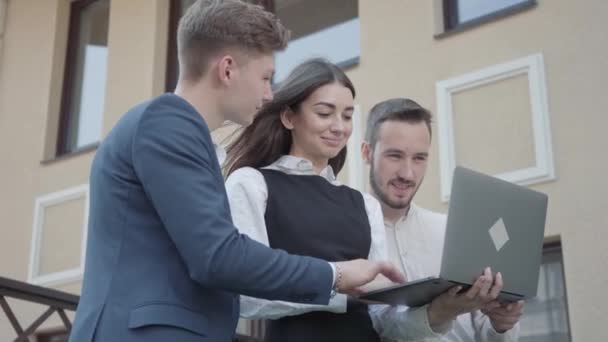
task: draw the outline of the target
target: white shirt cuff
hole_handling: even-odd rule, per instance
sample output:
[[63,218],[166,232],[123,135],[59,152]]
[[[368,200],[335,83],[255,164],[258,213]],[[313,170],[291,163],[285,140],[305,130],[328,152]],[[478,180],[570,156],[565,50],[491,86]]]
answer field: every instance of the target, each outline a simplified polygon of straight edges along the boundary
[[337,277],[336,270],[336,266],[331,262],[329,262],[329,264],[332,270],[332,285],[330,291],[330,301],[335,297],[337,293],[335,290]]

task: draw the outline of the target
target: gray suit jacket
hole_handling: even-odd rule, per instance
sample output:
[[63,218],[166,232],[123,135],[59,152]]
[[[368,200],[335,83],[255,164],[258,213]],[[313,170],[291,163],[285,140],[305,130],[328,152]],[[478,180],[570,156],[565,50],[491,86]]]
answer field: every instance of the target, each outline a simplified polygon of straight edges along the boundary
[[125,114],[99,147],[92,166],[90,181],[90,211],[85,273],[81,299],[70,338],[72,342],[113,341],[229,341],[234,333],[239,313],[238,294],[278,300],[316,304],[328,304],[332,278],[331,268],[327,262],[313,258],[292,256],[280,251],[270,249],[238,233],[232,223],[223,180],[208,128],[199,113],[186,101],[174,94],[165,94],[135,107]]

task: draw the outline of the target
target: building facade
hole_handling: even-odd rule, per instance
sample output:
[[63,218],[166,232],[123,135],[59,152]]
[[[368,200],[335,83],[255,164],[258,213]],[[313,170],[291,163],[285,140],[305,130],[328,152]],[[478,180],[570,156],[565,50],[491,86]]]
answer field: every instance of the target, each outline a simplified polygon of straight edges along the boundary
[[[324,56],[344,67],[357,89],[357,112],[347,165],[339,178],[357,188],[367,190],[368,172],[358,153],[367,111],[377,102],[393,97],[409,97],[434,112],[433,141],[428,174],[416,200],[420,206],[446,212],[453,166],[464,165],[549,194],[545,255],[537,299],[528,304],[522,324],[524,341],[608,341],[604,325],[608,302],[602,291],[608,286],[608,251],[603,242],[608,239],[608,203],[604,175],[608,169],[608,160],[604,155],[607,99],[600,85],[608,76],[608,35],[605,21],[608,3],[602,0],[504,0],[488,2],[469,0],[262,0],[294,33],[288,50],[276,55],[277,82],[296,64],[308,56]],[[177,19],[190,0],[0,0],[0,237],[0,276],[79,294],[81,281],[88,206],[88,175],[95,148],[120,117],[132,105],[172,89],[177,73],[174,46]],[[8,300],[19,318],[28,324],[44,309],[28,303]],[[11,340],[15,335],[7,319],[0,313],[0,340]],[[53,317],[39,330],[53,333],[62,325],[59,317]],[[234,127],[229,126],[214,134],[221,144]],[[239,331],[249,332],[250,326],[243,322]]]

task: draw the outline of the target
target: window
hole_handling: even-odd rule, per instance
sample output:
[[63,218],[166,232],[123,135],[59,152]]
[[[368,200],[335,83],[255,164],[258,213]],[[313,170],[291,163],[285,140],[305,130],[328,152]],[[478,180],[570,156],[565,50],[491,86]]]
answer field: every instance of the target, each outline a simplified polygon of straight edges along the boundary
[[323,57],[344,68],[357,64],[360,56],[360,27],[358,15],[358,0],[275,0],[275,6],[276,14],[285,26],[291,30],[292,36],[287,49],[276,54],[276,66],[275,81],[280,81],[297,65],[306,59],[313,57]]
[[[306,59],[313,57],[324,57],[344,68],[357,64],[360,56],[360,35],[357,0],[247,0],[262,5],[268,10],[274,12],[284,25],[291,30],[291,39],[287,49],[275,55],[276,72],[274,82],[279,81],[287,75],[291,69]],[[166,90],[173,91],[178,77],[178,71],[176,51],[176,36],[178,21],[188,7],[195,0],[173,0],[171,3]]]
[[179,75],[179,69],[177,53],[177,29],[179,21],[189,6],[193,4],[196,0],[171,0],[169,14],[169,29],[167,57],[167,69],[165,83],[165,89],[168,93],[174,91]]
[[539,279],[537,297],[526,302],[523,316],[521,320],[521,331],[520,342],[570,342],[566,294],[565,288],[561,247],[559,242],[545,245]]
[[101,139],[106,82],[107,60],[107,45],[109,14],[109,0],[80,0],[72,2],[70,16],[69,33],[64,76],[58,137],[57,142],[57,155],[69,154],[95,144]]
[[536,5],[536,0],[494,0],[490,1],[486,0],[443,0],[444,27],[444,31],[449,31],[463,27],[469,27],[530,8]]

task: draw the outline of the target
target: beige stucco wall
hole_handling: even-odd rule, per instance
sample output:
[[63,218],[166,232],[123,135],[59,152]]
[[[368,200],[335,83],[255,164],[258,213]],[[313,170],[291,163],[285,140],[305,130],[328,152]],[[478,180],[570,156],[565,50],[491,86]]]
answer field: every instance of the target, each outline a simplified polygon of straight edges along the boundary
[[[608,75],[608,39],[604,18],[608,10],[608,3],[602,0],[590,0],[583,3],[564,0],[538,1],[536,8],[441,39],[433,39],[436,28],[434,3],[430,1],[417,2],[396,0],[359,1],[359,12],[361,23],[361,62],[357,68],[349,72],[358,90],[358,101],[366,112],[377,102],[390,97],[404,96],[412,98],[436,112],[435,82],[539,52],[544,55],[553,149],[557,179],[551,182],[531,186],[550,195],[546,234],[561,235],[572,337],[574,341],[608,341],[608,334],[604,327],[608,299],[601,294],[608,285],[608,275],[600,271],[608,268],[608,249],[604,246],[608,236],[608,223],[605,174],[608,169],[608,159],[604,156],[605,130],[608,120],[604,113],[608,99],[603,93],[603,83]],[[435,136],[428,174],[417,198],[418,204],[444,212],[448,209],[440,200],[438,149]],[[508,140],[498,145],[500,149],[508,149],[512,143]]]
[[[608,97],[603,96],[601,82],[608,74],[608,37],[605,33],[604,14],[608,12],[608,4],[602,0],[590,0],[583,4],[566,0],[541,0],[534,9],[442,39],[432,38],[438,27],[436,1],[360,0],[361,52],[360,64],[348,72],[357,87],[357,102],[365,113],[376,102],[391,97],[407,95],[436,112],[435,85],[437,81],[539,52],[544,54],[554,157],[557,180],[531,187],[550,194],[547,236],[560,235],[562,240],[572,335],[575,341],[597,341],[608,339],[602,325],[608,302],[602,292],[608,285],[608,276],[601,272],[608,264],[608,253],[603,241],[607,239],[608,215],[604,214],[608,203],[602,193],[608,189],[602,177],[608,169],[608,161],[603,155],[603,130],[608,121],[602,110],[608,106]],[[52,152],[61,90],[69,8],[69,0],[0,0],[0,188],[0,276],[23,280],[27,277],[34,208],[37,197],[87,183],[93,151],[41,165]],[[104,119],[105,134],[125,111],[135,103],[163,92],[165,67],[168,0],[111,0],[108,72]],[[470,113],[470,123],[483,116],[484,110],[475,105],[502,91],[521,91],[521,80],[515,79],[493,88],[476,89],[459,95],[455,111]],[[419,204],[444,212],[447,206],[440,201],[438,151],[435,139],[428,174],[417,200]],[[63,229],[52,212],[48,230],[75,232],[61,238],[44,241],[45,254],[57,244],[79,246],[78,216],[67,215]],[[466,133],[478,129],[466,121],[456,128],[466,138],[459,141],[461,158],[478,164],[470,147],[480,143]],[[513,145],[523,152],[504,160],[487,161],[487,167],[505,168],[510,165],[529,164],[528,144]],[[75,248],[53,256],[44,267],[54,271],[72,259]],[[19,303],[15,308],[28,324],[43,308]],[[9,340],[13,335],[4,316],[0,314],[0,340]],[[511,108],[525,108],[527,94],[523,91]],[[79,293],[80,283],[72,283],[57,288]],[[4,34],[2,30],[2,6],[8,3]],[[79,204],[69,203],[62,210],[81,210]],[[505,151],[513,146],[508,140],[498,148]],[[505,121],[515,129],[522,120]],[[522,140],[530,139],[523,126]],[[348,180],[347,168],[340,177]],[[218,132],[215,137],[221,138],[226,132]]]

